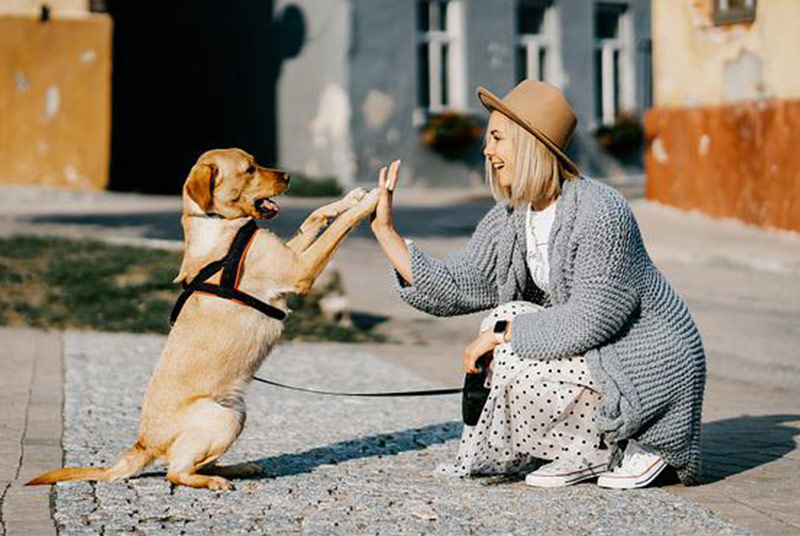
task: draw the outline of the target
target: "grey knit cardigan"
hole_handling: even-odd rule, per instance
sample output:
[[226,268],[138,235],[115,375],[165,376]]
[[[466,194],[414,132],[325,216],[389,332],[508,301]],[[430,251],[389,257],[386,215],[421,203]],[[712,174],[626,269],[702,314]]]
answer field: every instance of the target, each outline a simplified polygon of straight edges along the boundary
[[700,337],[686,306],[652,262],[644,246],[630,206],[615,190],[589,178],[565,181],[550,236],[550,291],[547,295],[534,285],[526,264],[525,212],[499,202],[479,223],[465,250],[441,260],[425,255],[413,242],[409,244],[414,285],[395,279],[400,296],[413,307],[436,316],[451,316],[490,309],[508,301],[523,299],[544,305],[546,310],[514,318],[511,341],[514,352],[525,358],[547,360],[583,354],[603,397],[597,421],[608,442],[615,443],[631,437],[659,451],[685,484],[697,483],[700,467],[700,422],[705,379],[705,356]]

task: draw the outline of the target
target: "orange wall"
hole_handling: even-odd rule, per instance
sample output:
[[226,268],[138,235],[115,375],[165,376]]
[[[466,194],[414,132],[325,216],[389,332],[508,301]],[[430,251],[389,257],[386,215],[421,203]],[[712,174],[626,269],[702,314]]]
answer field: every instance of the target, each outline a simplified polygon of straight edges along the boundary
[[0,15],[0,183],[33,184],[76,189],[101,189],[107,187],[110,142],[111,98],[111,47],[112,23],[107,15],[89,14],[66,18],[55,17],[43,24],[34,17],[22,15]]
[[800,100],[761,100],[691,108],[655,108],[646,115],[645,125],[648,142],[646,157],[648,198],[684,209],[696,209],[716,217],[732,217],[763,226],[800,231],[800,116]]

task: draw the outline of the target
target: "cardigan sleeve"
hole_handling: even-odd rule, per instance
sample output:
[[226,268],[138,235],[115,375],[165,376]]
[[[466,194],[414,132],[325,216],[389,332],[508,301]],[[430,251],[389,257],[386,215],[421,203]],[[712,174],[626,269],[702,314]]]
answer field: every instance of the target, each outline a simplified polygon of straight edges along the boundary
[[394,271],[395,285],[401,298],[414,308],[436,316],[451,316],[470,313],[488,309],[498,305],[498,291],[493,277],[495,260],[495,241],[498,226],[502,224],[502,205],[496,205],[480,222],[465,249],[441,259],[437,259],[422,252],[417,245],[410,241],[407,242],[409,250],[414,284],[410,285]]
[[581,355],[608,342],[618,334],[639,306],[637,279],[642,276],[643,258],[646,254],[636,222],[629,205],[623,198],[607,197],[597,203],[581,225],[574,265],[574,275],[570,295],[565,303],[555,305],[538,313],[517,316],[512,323],[511,345],[516,353],[524,358],[553,359]]

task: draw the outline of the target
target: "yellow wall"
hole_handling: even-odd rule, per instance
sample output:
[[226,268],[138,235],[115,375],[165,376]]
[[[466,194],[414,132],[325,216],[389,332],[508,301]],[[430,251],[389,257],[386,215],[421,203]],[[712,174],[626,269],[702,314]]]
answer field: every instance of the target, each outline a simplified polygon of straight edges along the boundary
[[0,183],[35,184],[78,189],[107,187],[110,142],[111,68],[111,19],[105,15],[86,14],[62,19],[56,16],[44,24],[35,17],[18,15],[0,15]]
[[715,26],[712,20],[712,0],[652,0],[654,101],[656,106],[663,107],[710,105],[752,99],[788,99],[800,97],[800,0],[758,0],[755,23]]

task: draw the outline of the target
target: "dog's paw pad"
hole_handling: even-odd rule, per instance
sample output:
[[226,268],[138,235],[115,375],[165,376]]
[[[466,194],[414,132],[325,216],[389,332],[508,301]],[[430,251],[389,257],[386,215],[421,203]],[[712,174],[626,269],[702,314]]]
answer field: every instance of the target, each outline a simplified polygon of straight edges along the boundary
[[346,196],[346,199],[357,201],[359,201],[367,195],[368,191],[367,189],[362,187],[358,187],[349,192]]

